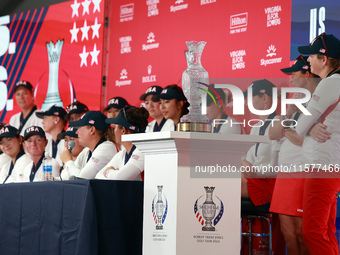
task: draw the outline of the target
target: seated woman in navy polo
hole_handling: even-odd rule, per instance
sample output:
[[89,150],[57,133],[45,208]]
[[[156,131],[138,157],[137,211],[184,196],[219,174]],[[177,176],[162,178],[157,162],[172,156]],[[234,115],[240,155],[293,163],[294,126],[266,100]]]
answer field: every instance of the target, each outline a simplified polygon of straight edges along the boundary
[[[18,182],[28,182],[43,181],[43,167],[42,162],[45,156],[45,148],[48,142],[44,131],[41,127],[35,126],[31,126],[25,130],[24,137],[24,147],[27,152],[30,156],[32,162],[25,167],[23,171],[23,178]],[[52,176],[55,177],[59,176],[60,164],[52,157]]]
[[27,165],[32,161],[25,153],[23,149],[22,142],[22,138],[19,131],[14,127],[7,125],[0,129],[0,147],[3,153],[7,155],[11,159],[1,167],[0,178],[0,184],[13,182],[20,181],[23,177],[22,171],[25,167]]
[[147,122],[149,115],[146,109],[142,107],[141,108],[133,107],[126,107],[121,110],[116,118],[110,118],[105,121],[110,124],[115,124],[115,134],[117,143],[123,145],[124,149],[117,153],[109,163],[103,168],[99,172],[96,176],[96,179],[130,180],[139,180],[143,179],[144,163],[144,155],[130,142],[123,142],[121,139],[122,134],[144,133],[148,122]]

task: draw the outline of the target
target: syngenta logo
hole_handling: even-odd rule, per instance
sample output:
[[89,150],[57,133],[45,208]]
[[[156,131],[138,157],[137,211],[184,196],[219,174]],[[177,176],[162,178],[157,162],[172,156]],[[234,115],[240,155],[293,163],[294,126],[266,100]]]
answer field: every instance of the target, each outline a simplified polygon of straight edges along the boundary
[[[289,87],[281,87],[281,111],[282,115],[286,115],[286,108],[288,104],[292,104],[296,106],[304,115],[311,115],[311,113],[307,110],[303,104],[307,103],[311,99],[311,95],[309,90],[303,88]],[[232,93],[233,97],[233,115],[244,115],[245,109],[245,99],[243,91],[235,85],[227,84],[215,84],[215,88],[228,89]],[[272,88],[272,105],[270,109],[264,110],[258,110],[254,108],[253,103],[252,97],[253,93],[252,91],[252,87],[250,86],[247,91],[247,104],[249,111],[255,115],[269,115],[277,110],[278,100],[278,93],[277,88]],[[201,88],[203,90],[207,93],[203,94],[201,99],[202,103],[202,114],[206,114],[206,104],[207,96],[210,96],[216,104],[216,97],[219,99],[221,104],[222,104],[221,100],[217,93],[215,89],[208,85],[200,83],[204,85],[214,92],[215,96],[209,91]],[[300,93],[306,95],[302,98],[287,98],[288,93]]]

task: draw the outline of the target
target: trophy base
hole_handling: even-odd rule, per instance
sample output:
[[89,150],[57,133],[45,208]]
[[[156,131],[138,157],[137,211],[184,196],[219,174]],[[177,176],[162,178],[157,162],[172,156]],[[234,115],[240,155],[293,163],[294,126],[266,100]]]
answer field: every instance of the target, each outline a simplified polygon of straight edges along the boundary
[[215,231],[215,227],[202,227],[202,231]]
[[177,129],[178,131],[191,132],[212,132],[212,129],[211,124],[207,123],[203,123],[187,122],[181,122],[177,124]]
[[163,230],[163,226],[162,225],[160,226],[156,226],[156,230]]

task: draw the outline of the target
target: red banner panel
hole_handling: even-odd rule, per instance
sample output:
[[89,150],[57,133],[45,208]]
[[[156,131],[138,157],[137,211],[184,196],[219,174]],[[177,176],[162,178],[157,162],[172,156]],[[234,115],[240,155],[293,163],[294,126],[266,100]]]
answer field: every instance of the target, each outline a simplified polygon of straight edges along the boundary
[[[229,1],[215,0],[153,0],[137,1],[122,0],[111,2],[109,59],[107,83],[107,99],[114,96],[126,97],[131,104],[140,105],[139,97],[149,86],[157,84],[163,87],[172,83],[181,84],[182,73],[187,67],[184,51],[187,49],[185,41],[207,41],[201,61],[210,78],[234,77],[259,78],[284,77],[280,69],[289,66],[291,1],[286,0],[274,1],[258,0],[260,1],[241,0],[236,4]],[[243,91],[250,84],[239,84]]]
[[104,1],[98,0],[89,0],[81,1],[73,0],[39,9],[0,18],[0,66],[1,96],[0,100],[1,120],[8,123],[11,116],[21,110],[14,101],[13,88],[18,80],[26,80],[31,82],[35,89],[35,101],[39,109],[49,107],[52,103],[65,107],[75,100],[83,102],[92,110],[99,110],[100,104],[102,65],[104,6]]

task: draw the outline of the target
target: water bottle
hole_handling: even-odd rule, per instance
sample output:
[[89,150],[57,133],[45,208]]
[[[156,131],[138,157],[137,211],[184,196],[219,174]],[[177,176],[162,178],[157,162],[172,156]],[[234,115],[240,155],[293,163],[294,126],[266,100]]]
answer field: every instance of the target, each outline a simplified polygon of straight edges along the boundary
[[46,181],[51,181],[53,180],[52,175],[52,158],[48,155],[47,154],[44,158],[42,164],[43,162],[43,180]]

